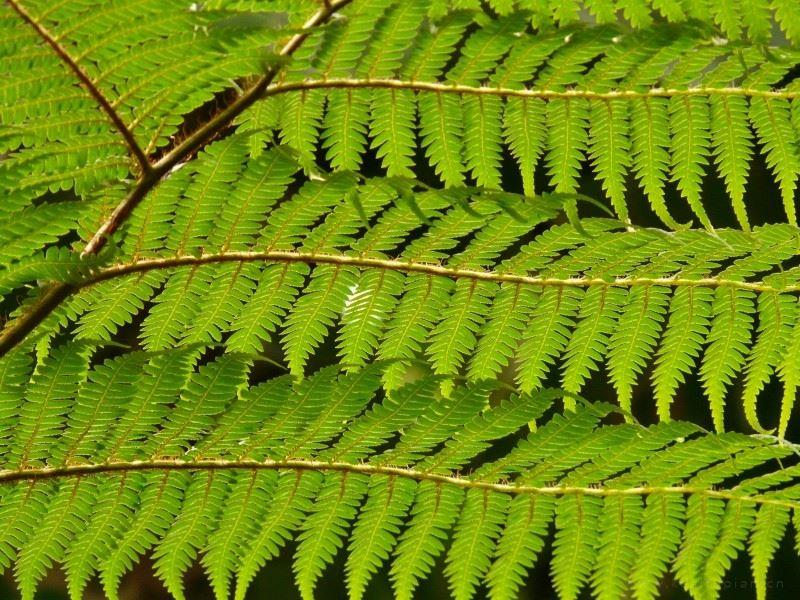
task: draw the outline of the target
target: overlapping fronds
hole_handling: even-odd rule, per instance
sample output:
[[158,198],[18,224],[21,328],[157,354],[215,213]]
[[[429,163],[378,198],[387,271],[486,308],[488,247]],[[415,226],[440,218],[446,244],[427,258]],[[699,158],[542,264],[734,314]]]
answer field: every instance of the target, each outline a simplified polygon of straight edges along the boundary
[[[72,294],[38,329],[46,341],[58,331],[71,330],[76,339],[111,339],[127,323],[141,323],[137,337],[144,349],[154,351],[199,343],[221,343],[232,352],[261,352],[267,343],[278,342],[291,373],[301,377],[312,354],[332,334],[342,363],[355,369],[376,357],[401,361],[389,370],[385,383],[394,388],[402,379],[408,361],[424,356],[437,374],[490,380],[511,364],[521,390],[533,391],[550,381],[578,394],[593,373],[605,364],[623,408],[630,409],[634,389],[647,366],[660,417],[670,419],[670,405],[679,388],[697,365],[717,429],[724,429],[724,405],[741,374],[745,411],[752,427],[762,430],[756,410],[758,394],[774,375],[787,388],[778,430],[783,437],[795,398],[797,350],[800,230],[790,225],[767,225],[746,233],[732,230],[663,232],[649,229],[629,230],[612,219],[583,219],[579,229],[567,222],[537,233],[537,227],[557,216],[562,197],[527,198],[472,189],[418,190],[402,179],[359,180],[349,171],[305,183],[290,194],[297,165],[280,150],[264,152],[256,159],[246,159],[247,138],[233,136],[212,146],[192,166],[180,171],[135,211],[121,249],[105,265],[85,264],[74,254],[54,253],[13,264],[0,281],[5,290],[39,278],[57,279],[60,268]],[[20,320],[30,314],[30,304],[22,304]],[[46,292],[34,287],[31,302]]]
[[[702,175],[715,164],[726,185],[737,219],[749,226],[743,201],[751,155],[760,147],[780,186],[788,220],[796,222],[793,197],[800,163],[796,141],[797,88],[789,74],[799,61],[795,49],[720,42],[712,27],[702,25],[702,11],[684,14],[698,20],[692,26],[661,26],[631,33],[614,25],[533,30],[527,9],[488,21],[483,11],[453,11],[433,22],[424,21],[428,2],[341,1],[343,18],[291,49],[292,61],[270,85],[252,96],[271,95],[237,120],[241,128],[254,131],[251,150],[257,155],[273,129],[311,165],[318,147],[336,169],[357,170],[365,150],[374,148],[390,175],[410,176],[415,170],[414,155],[419,145],[445,184],[499,187],[501,154],[507,148],[518,162],[526,194],[532,195],[536,164],[545,164],[554,191],[575,192],[580,166],[590,162],[621,220],[628,221],[625,190],[639,184],[659,217],[673,229],[679,226],[665,202],[665,186],[672,180],[704,227],[712,227],[701,200]],[[9,1],[0,19],[2,89],[0,152],[11,152],[0,166],[0,178],[7,192],[4,213],[26,209],[46,192],[67,191],[94,199],[100,212],[129,192],[120,183],[158,167],[158,159],[191,137],[195,109],[212,113],[216,101],[223,119],[228,97],[266,70],[281,67],[287,50],[279,45],[313,13],[313,5],[269,3],[260,11],[249,11],[240,3],[195,3],[190,8],[166,2],[110,2],[98,11],[91,2],[50,3]],[[559,4],[554,20],[568,23],[570,10]],[[735,39],[731,24],[717,23]],[[790,11],[773,6],[790,23]],[[609,14],[594,1],[591,10]]]
[[[800,238],[794,201],[800,171],[799,16],[792,0],[408,0],[209,0],[204,2],[4,0],[0,13],[0,503],[0,569],[11,568],[24,600],[32,599],[48,569],[62,567],[71,598],[80,599],[94,577],[114,600],[123,576],[146,554],[169,593],[181,600],[184,573],[199,561],[217,597],[242,599],[259,570],[288,546],[300,595],[310,599],[326,568],[342,553],[349,597],[361,599],[376,572],[386,569],[397,598],[409,600],[440,560],[453,598],[469,600],[482,587],[493,600],[515,598],[554,530],[550,576],[560,598],[654,599],[667,572],[697,600],[716,598],[734,559],[747,548],[758,600],[766,597],[769,567],[791,519],[800,524],[799,448],[785,439],[800,378]],[[789,223],[751,226],[746,198],[752,160],[760,153],[773,175]],[[717,434],[672,419],[672,403],[693,377],[700,382]],[[703,179],[719,175],[741,231],[721,228],[710,218]],[[581,172],[594,174],[617,218],[582,218]],[[631,191],[639,187],[666,230],[642,228],[632,222]],[[579,398],[598,371],[606,371],[621,408]],[[777,423],[762,423],[762,391],[776,378],[784,390]],[[724,432],[735,388],[754,436]],[[637,388],[652,397],[661,424],[639,426]],[[267,356],[286,365],[287,375],[265,381],[254,365]],[[674,185],[701,227],[678,222],[686,208],[667,205]]]
[[[641,186],[654,212],[671,228],[680,227],[665,199],[667,185],[676,185],[703,227],[713,227],[701,200],[703,175],[713,169],[723,178],[738,221],[748,228],[744,198],[751,158],[758,148],[774,173],[789,222],[796,223],[794,196],[800,164],[797,142],[798,89],[793,76],[800,57],[793,48],[762,48],[744,44],[721,43],[707,27],[669,27],[633,32],[614,26],[582,27],[531,34],[527,12],[514,13],[476,25],[473,13],[452,12],[434,27],[419,26],[426,1],[364,3],[352,8],[344,25],[320,40],[316,51],[305,60],[298,57],[267,90],[270,118],[261,112],[250,117],[256,124],[277,129],[282,139],[311,163],[320,147],[334,168],[356,169],[368,147],[376,152],[389,175],[411,176],[419,146],[444,184],[457,186],[469,181],[492,188],[501,187],[501,157],[508,151],[517,161],[526,194],[533,194],[536,165],[545,165],[551,189],[560,192],[575,192],[583,163],[590,163],[621,220],[629,221],[626,190]],[[340,52],[340,48],[367,48],[362,52]]]
[[[4,260],[32,255],[57,237],[84,239],[86,253],[95,254],[136,203],[209,132],[193,137],[194,129],[225,109],[234,90],[259,75],[265,83],[293,48],[279,45],[301,27],[315,6],[297,1],[290,12],[283,3],[274,3],[271,11],[247,10],[235,4],[138,1],[64,2],[6,0],[0,7],[0,185],[3,191],[0,218],[3,228]],[[337,7],[331,6],[317,16],[328,16]]]
[[[295,386],[288,376],[249,386],[250,357],[230,354],[210,360],[197,350],[125,354],[101,361],[91,358],[100,348],[77,341],[57,348],[30,373],[32,358],[18,351],[1,359],[5,385],[15,385],[25,399],[18,410],[3,411],[2,438],[0,565],[11,566],[24,599],[30,598],[50,565],[62,564],[72,598],[78,598],[96,573],[110,598],[116,598],[119,581],[144,552],[152,552],[157,575],[176,598],[183,598],[182,574],[199,558],[218,598],[242,597],[256,572],[294,538],[294,573],[303,598],[311,598],[319,577],[340,551],[347,553],[346,581],[350,597],[361,598],[374,572],[387,564],[397,598],[409,598],[437,560],[443,560],[453,598],[470,598],[484,582],[492,599],[513,598],[539,553],[552,522],[556,531],[551,571],[560,598],[573,599],[587,585],[601,598],[655,598],[667,568],[698,599],[715,592],[735,556],[747,545],[757,586],[763,591],[769,564],[797,503],[798,480],[792,448],[737,434],[709,435],[681,421],[646,428],[633,424],[603,424],[611,408],[602,404],[544,418],[561,394],[549,391],[488,402],[494,383],[455,389],[448,398],[440,397],[440,379],[426,376],[380,397],[381,364],[347,375],[325,367]],[[499,438],[511,441],[509,452],[489,458],[484,452]],[[527,423],[538,420],[541,425],[530,434]]]
[[141,163],[147,162],[145,155],[170,142],[171,137],[179,133],[182,116],[212,100],[217,93],[230,88],[231,81],[262,72],[275,42],[313,10],[313,3],[297,3],[290,14],[277,2],[271,12],[244,14],[207,3],[189,4],[141,0],[134,3],[112,0],[99,7],[95,1],[55,3],[46,0],[4,1],[0,14],[0,71],[4,77],[0,93],[0,153],[13,152],[2,164],[2,178],[9,195],[1,210],[5,211],[44,192],[73,188],[82,194],[108,182],[124,179],[129,173],[127,154]]

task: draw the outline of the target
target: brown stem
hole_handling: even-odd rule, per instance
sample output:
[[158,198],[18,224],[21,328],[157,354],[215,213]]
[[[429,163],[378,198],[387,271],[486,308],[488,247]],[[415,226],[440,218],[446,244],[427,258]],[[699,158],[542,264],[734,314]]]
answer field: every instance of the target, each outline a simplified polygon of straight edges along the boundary
[[[130,193],[119,203],[109,217],[101,224],[83,249],[82,256],[97,254],[146,195],[177,165],[206,144],[239,115],[263,96],[265,91],[278,72],[278,67],[270,67],[258,81],[231,104],[198,129],[152,166],[134,140],[132,135],[108,101],[50,33],[32,18],[16,0],[5,0],[17,13],[38,32],[41,36],[71,68],[106,112],[128,142],[137,158],[141,154],[142,176]],[[73,290],[73,285],[55,282],[49,287],[30,309],[4,328],[0,336],[0,358],[19,343],[59,305]],[[284,45],[279,54],[285,58],[295,52],[316,27],[324,23],[336,12],[353,0],[337,0],[328,2],[304,24],[303,30],[296,34]]]
[[146,174],[152,169],[149,160],[131,132],[106,97],[94,84],[86,73],[67,51],[43,25],[34,19],[32,15],[16,0],[6,0],[7,4],[48,44],[61,60],[73,73],[106,114],[109,119],[122,136],[129,150],[139,164],[142,173]]

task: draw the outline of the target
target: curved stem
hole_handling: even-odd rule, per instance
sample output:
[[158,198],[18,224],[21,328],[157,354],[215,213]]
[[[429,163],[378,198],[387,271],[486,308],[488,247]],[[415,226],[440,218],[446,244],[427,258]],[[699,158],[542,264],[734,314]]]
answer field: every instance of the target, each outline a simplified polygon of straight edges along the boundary
[[595,277],[541,277],[502,272],[449,267],[435,264],[399,259],[388,259],[346,255],[287,251],[233,251],[213,254],[185,255],[162,258],[147,258],[97,269],[84,279],[78,282],[53,284],[29,310],[7,326],[0,337],[0,358],[16,345],[68,296],[83,288],[108,280],[132,274],[162,269],[169,269],[232,262],[248,262],[326,264],[350,266],[365,269],[380,269],[458,279],[467,279],[543,287],[577,287],[586,288],[600,286],[629,288],[638,286],[697,287],[741,289],[759,293],[800,293],[800,284],[791,284],[779,287],[760,281],[742,281],[713,277],[695,279],[676,277],[621,277],[610,279]]
[[271,85],[264,93],[268,96],[290,92],[317,89],[349,89],[366,88],[401,89],[424,92],[465,95],[484,95],[506,97],[537,98],[546,100],[553,99],[621,100],[644,99],[658,97],[666,98],[700,96],[734,96],[755,97],[790,100],[800,98],[800,90],[763,90],[751,88],[725,87],[692,87],[684,89],[670,88],[651,88],[645,91],[617,90],[602,92],[581,89],[555,90],[528,88],[512,88],[485,86],[475,86],[436,82],[429,82],[384,78],[367,79],[353,78],[331,78],[327,79],[282,82]]
[[77,289],[70,284],[59,282],[51,284],[31,306],[29,310],[7,324],[0,334],[0,357],[3,356],[25,339],[27,335],[51,313],[56,307]]
[[141,259],[133,262],[114,265],[97,270],[84,280],[74,285],[76,289],[125,275],[160,269],[182,267],[193,267],[206,264],[233,262],[300,262],[308,264],[328,264],[399,271],[406,273],[419,273],[454,279],[469,279],[545,287],[593,287],[598,286],[621,287],[651,286],[728,288],[748,290],[759,293],[787,293],[800,292],[800,283],[778,287],[759,281],[750,282],[711,277],[694,279],[677,277],[621,277],[610,279],[595,277],[541,277],[502,272],[449,267],[435,264],[399,259],[389,259],[336,254],[310,253],[291,251],[232,251],[216,254],[186,255],[163,258]]
[[158,470],[164,471],[175,470],[201,471],[206,470],[265,470],[332,471],[408,478],[417,481],[427,481],[469,489],[480,489],[513,495],[532,494],[556,496],[581,495],[601,497],[612,496],[645,496],[655,494],[699,495],[727,500],[784,506],[790,508],[800,508],[800,502],[775,497],[737,493],[735,489],[721,490],[689,485],[661,486],[642,486],[615,488],[596,486],[534,486],[472,479],[468,476],[435,473],[406,467],[375,465],[363,463],[332,462],[307,459],[256,460],[252,459],[201,459],[189,461],[179,459],[156,458],[147,460],[119,461],[14,470],[0,470],[0,484],[22,481],[41,480],[94,475],[118,472]]

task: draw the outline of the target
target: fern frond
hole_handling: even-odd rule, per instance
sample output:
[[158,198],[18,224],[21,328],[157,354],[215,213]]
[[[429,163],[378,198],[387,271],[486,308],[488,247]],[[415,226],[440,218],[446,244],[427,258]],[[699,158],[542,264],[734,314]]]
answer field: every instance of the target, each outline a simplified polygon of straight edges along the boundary
[[[552,566],[560,594],[569,599],[589,581],[599,596],[618,597],[632,581],[638,597],[650,598],[673,555],[678,578],[690,590],[699,590],[707,567],[713,588],[749,536],[756,580],[762,581],[796,501],[793,449],[754,436],[707,434],[681,423],[644,428],[634,424],[602,425],[603,410],[582,408],[568,417],[555,416],[531,434],[525,424],[547,411],[558,394],[507,398],[491,408],[487,403],[495,385],[456,388],[450,398],[441,397],[437,377],[412,382],[384,398],[377,394],[383,365],[348,375],[327,368],[293,389],[286,378],[249,387],[241,383],[249,364],[228,356],[198,366],[173,393],[187,398],[201,386],[217,402],[239,407],[230,412],[207,411],[206,426],[185,430],[187,403],[167,404],[153,423],[161,432],[152,443],[136,443],[140,435],[124,423],[139,400],[128,391],[143,359],[140,354],[109,359],[89,369],[88,377],[74,372],[64,378],[75,382],[73,397],[94,398],[102,381],[108,395],[124,405],[108,420],[106,442],[21,467],[16,450],[5,451],[0,510],[17,524],[1,541],[6,564],[15,560],[15,574],[25,597],[30,597],[49,565],[64,562],[74,597],[96,570],[113,599],[120,578],[142,554],[154,547],[155,570],[176,597],[183,597],[182,574],[197,559],[204,565],[218,597],[225,597],[233,575],[240,599],[255,574],[296,532],[300,538],[294,567],[300,589],[308,596],[339,548],[348,547],[348,586],[358,598],[375,571],[387,560],[397,595],[407,598],[441,555],[454,597],[471,597],[476,586],[486,580],[493,598],[509,597],[541,551],[549,522],[555,517],[556,539]],[[57,432],[73,432],[85,408],[81,403],[53,422]],[[149,370],[141,374],[136,391],[154,389],[169,371]],[[490,458],[482,453],[493,441],[510,437],[514,445],[502,456]],[[179,447],[188,434],[198,450],[171,457],[160,448]],[[257,411],[265,391],[279,389],[287,396]],[[332,397],[332,406],[320,414],[307,404],[312,387],[321,407]],[[717,482],[734,475],[744,477],[735,487],[721,488]],[[34,434],[33,447],[52,437],[49,429]],[[472,460],[475,470],[463,477],[456,470]],[[54,403],[45,411],[48,421],[61,410]],[[131,448],[124,453],[96,449],[109,446]],[[277,411],[278,403],[299,408],[293,412]],[[638,540],[649,550],[637,559]],[[757,466],[765,468],[749,478],[745,472]],[[199,399],[195,413],[212,404]],[[560,438],[572,422],[570,441]],[[270,439],[267,453],[257,440]],[[51,526],[32,531],[39,520]],[[64,444],[75,446],[73,433]]]
[[497,546],[496,557],[487,575],[490,596],[493,600],[513,598],[524,580],[525,574],[534,564],[544,545],[544,540],[553,515],[555,503],[553,498],[546,496],[537,497],[520,497],[512,499],[507,513],[506,522]]
[[264,506],[273,498],[278,477],[278,473],[265,471],[239,472],[231,484],[229,497],[225,500],[236,508],[231,511],[225,511],[221,516],[218,526],[208,538],[207,547],[201,561],[210,581],[216,597],[221,599],[230,597],[230,579],[245,554],[244,550],[247,544],[256,534]]
[[[547,546],[552,584],[560,598],[655,599],[667,574],[694,598],[714,598],[741,553],[748,554],[757,600],[767,595],[769,571],[790,525],[799,527],[800,451],[787,437],[800,379],[800,237],[795,200],[800,162],[799,20],[789,0],[324,0],[212,0],[184,5],[156,0],[81,2],[7,0],[0,10],[0,273],[0,568],[10,570],[23,600],[32,600],[50,569],[62,569],[69,598],[80,599],[96,576],[109,600],[118,600],[122,578],[146,555],[170,596],[187,598],[183,576],[197,563],[218,599],[243,600],[260,570],[290,546],[295,583],[303,599],[313,598],[329,567],[341,562],[349,598],[362,599],[381,570],[399,599],[410,600],[439,565],[453,598],[514,599]],[[749,203],[762,155],[788,223],[764,225]],[[716,433],[672,418],[696,377]],[[584,399],[605,365],[619,406]],[[653,397],[659,424],[639,425],[639,390]],[[780,405],[768,422],[763,399],[775,378],[782,387]],[[723,432],[737,403],[753,435]],[[741,230],[718,227],[719,210],[730,208]],[[652,211],[666,229],[640,228],[635,222]],[[720,200],[705,193],[715,173],[725,188]],[[598,203],[584,194],[588,174],[604,198]],[[587,217],[608,202],[615,218]],[[272,366],[287,373],[267,380]]]
[[[393,178],[358,181],[346,171],[323,181],[310,181],[278,202],[273,198],[288,191],[289,166],[276,149],[251,160],[258,166],[285,169],[264,198],[272,207],[262,222],[231,216],[225,232],[212,229],[192,243],[217,250],[177,254],[169,236],[126,257],[124,250],[103,259],[80,259],[65,248],[51,247],[42,267],[46,275],[66,282],[74,295],[56,322],[58,332],[75,328],[78,339],[110,339],[123,324],[141,321],[140,338],[146,351],[222,343],[229,352],[257,352],[279,340],[291,373],[300,378],[314,350],[332,337],[342,362],[355,369],[376,358],[397,361],[386,372],[384,384],[398,388],[412,360],[425,355],[437,374],[476,380],[493,378],[504,366],[513,366],[521,391],[538,390],[557,367],[566,391],[580,394],[592,372],[607,363],[623,409],[630,410],[632,390],[648,365],[660,417],[670,418],[670,404],[688,375],[697,364],[717,430],[723,430],[727,389],[744,373],[743,401],[749,424],[762,430],[756,411],[758,394],[773,376],[788,382],[781,423],[785,423],[792,405],[793,362],[786,359],[800,285],[793,265],[799,232],[791,225],[766,225],[747,235],[732,230],[663,232],[624,229],[622,223],[605,219],[583,219],[580,231],[570,224],[554,225],[539,235],[527,233],[557,214],[565,198],[545,196],[532,199],[473,188],[428,189],[413,200],[406,195],[414,184]],[[34,257],[19,260],[7,287],[12,289],[41,274]],[[188,191],[206,176],[184,181]],[[229,137],[225,147],[244,149]],[[61,255],[70,266],[62,273]],[[54,335],[43,326],[40,336]],[[161,231],[165,221],[152,224]]]
[[[791,223],[795,223],[793,198],[799,153],[792,139],[788,108],[796,100],[792,85],[781,79],[798,60],[792,51],[772,47],[767,57],[744,43],[717,48],[703,27],[680,30],[665,27],[629,33],[610,25],[581,28],[573,24],[564,38],[546,32],[528,35],[521,12],[489,20],[473,14],[477,30],[464,29],[464,13],[454,13],[432,32],[420,29],[405,60],[394,60],[383,76],[371,73],[336,78],[329,72],[309,77],[316,67],[302,62],[289,68],[284,81],[273,84],[267,92],[272,98],[287,95],[293,104],[313,94],[324,94],[333,99],[325,114],[331,117],[321,131],[324,141],[336,134],[343,140],[360,140],[346,165],[333,156],[334,167],[354,169],[363,150],[368,105],[374,105],[369,128],[375,133],[375,144],[390,175],[409,175],[414,169],[414,111],[416,103],[421,147],[445,186],[461,186],[471,177],[479,186],[498,187],[500,158],[504,145],[518,162],[526,193],[533,193],[533,172],[542,156],[555,192],[575,192],[582,163],[590,161],[619,218],[627,223],[629,210],[625,196],[628,172],[637,177],[655,213],[671,228],[679,227],[665,201],[665,183],[670,177],[676,180],[693,213],[705,228],[713,226],[700,200],[701,176],[707,172],[712,151],[740,224],[749,226],[743,198],[756,136],[781,187],[785,210]],[[302,120],[307,131],[302,144],[290,134],[282,138],[310,161],[318,134],[316,118]],[[408,47],[408,30],[395,42],[391,32],[377,27],[368,43],[396,47],[395,54]],[[343,27],[361,36],[358,22]],[[747,54],[746,71],[739,56]],[[357,130],[343,120],[359,123]]]

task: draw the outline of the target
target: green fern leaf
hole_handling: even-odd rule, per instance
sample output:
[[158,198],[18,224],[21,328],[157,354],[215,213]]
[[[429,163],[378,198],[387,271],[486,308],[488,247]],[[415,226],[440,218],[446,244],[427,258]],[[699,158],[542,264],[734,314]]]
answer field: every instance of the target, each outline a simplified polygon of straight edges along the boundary
[[716,431],[724,431],[724,406],[727,387],[731,384],[733,377],[743,366],[751,337],[752,317],[754,308],[752,296],[742,291],[717,290],[712,308],[714,316],[708,335],[709,345],[704,355],[700,369],[701,377],[710,401]]
[[712,229],[712,225],[701,202],[703,168],[707,166],[710,149],[710,110],[707,100],[701,97],[689,97],[670,99],[670,122],[671,138],[672,178],[696,215],[705,228]]
[[620,313],[619,322],[634,325],[617,328],[610,337],[608,353],[608,365],[611,379],[619,396],[620,407],[627,411],[631,409],[632,391],[638,377],[643,371],[658,341],[666,311],[668,295],[666,289],[656,286],[649,286],[631,290],[628,294],[625,305]]
[[395,556],[390,572],[390,576],[396,596],[399,600],[409,600],[418,584],[420,578],[430,572],[437,557],[444,551],[447,532],[456,518],[463,499],[463,493],[460,489],[442,488],[432,482],[424,482],[418,486],[415,500],[410,512],[410,520],[407,528],[401,536],[395,551]]
[[535,498],[518,497],[511,501],[508,509],[506,522],[496,552],[496,558],[487,575],[490,597],[494,600],[502,600],[516,597],[516,592],[523,583],[524,575],[534,564],[544,545],[544,538],[554,512],[555,502],[548,495]]
[[283,337],[283,343],[291,372],[296,375],[302,375],[306,361],[314,348],[321,344],[328,330],[343,311],[348,296],[357,283],[357,274],[353,269],[329,266],[322,266],[315,269],[304,295],[296,301],[287,319],[286,327]]
[[364,592],[371,577],[389,557],[396,544],[404,518],[408,511],[414,498],[415,483],[409,480],[389,478],[385,479],[370,479],[368,493],[357,522],[353,529],[348,551],[348,559],[346,567],[348,589],[350,597],[357,600],[364,596]]
[[491,379],[496,376],[509,362],[521,341],[523,331],[536,303],[537,295],[534,291],[519,285],[503,284],[495,297],[487,319],[483,326],[478,344],[470,362],[468,373],[471,380]]
[[333,559],[338,549],[343,545],[346,525],[354,518],[367,488],[367,478],[360,475],[345,474],[328,474],[323,481],[313,509],[304,522],[298,538],[298,545],[294,565],[297,585],[303,598],[308,599],[315,597],[313,591],[316,582],[325,566]]
[[484,490],[470,490],[466,495],[463,508],[453,535],[453,540],[448,551],[446,573],[453,598],[459,600],[473,598],[477,585],[489,569],[495,540],[500,534],[509,499]]
[[603,504],[601,500],[597,498],[577,495],[563,498],[558,501],[555,515],[556,529],[562,533],[557,533],[554,543],[554,552],[551,570],[554,584],[560,596],[566,599],[575,599],[582,587],[588,580],[595,563],[593,532],[597,531],[598,524]]
[[263,508],[272,497],[278,478],[276,473],[264,471],[239,474],[235,481],[231,483],[231,491],[226,501],[236,509],[222,513],[218,527],[208,538],[207,549],[201,561],[205,568],[217,599],[226,599],[230,596],[229,592],[230,578],[244,554],[243,549],[256,533],[259,520],[263,513]]
[[759,509],[749,544],[749,550],[752,561],[752,570],[756,586],[757,599],[762,600],[767,597],[767,569],[777,549],[780,539],[782,538],[789,521],[789,511],[780,506],[766,505]]
[[461,365],[465,355],[471,352],[477,342],[475,335],[484,322],[486,312],[496,291],[496,285],[489,282],[458,282],[440,321],[436,324],[431,333],[429,353],[436,374],[454,374]]
[[49,502],[40,516],[45,526],[38,529],[20,549],[14,568],[14,575],[23,599],[33,600],[38,583],[45,575],[48,568],[63,559],[67,544],[76,536],[91,513],[95,490],[95,482],[78,480],[65,481],[53,491]]
[[746,231],[750,227],[743,199],[746,178],[752,153],[751,133],[747,123],[746,105],[738,98],[723,98],[711,98],[711,121],[712,141],[719,171],[725,182],[733,203],[734,212],[739,223]]
[[180,514],[175,519],[154,551],[154,565],[156,574],[164,583],[171,595],[180,600],[185,597],[182,579],[183,575],[195,560],[198,550],[204,546],[209,535],[213,531],[220,516],[220,508],[225,501],[229,491],[230,477],[225,473],[209,473],[203,477],[195,478],[186,490]]
[[277,555],[281,548],[291,537],[292,533],[305,519],[312,506],[312,500],[320,486],[321,478],[318,473],[300,474],[286,473],[279,478],[278,484],[269,509],[263,520],[263,525],[250,544],[244,561],[238,566],[236,583],[235,598],[242,600],[249,584],[267,560]]
[[555,191],[561,193],[571,193],[576,191],[578,173],[588,142],[587,127],[589,119],[589,110],[586,102],[582,98],[547,104],[547,121],[552,124],[549,133],[547,145],[548,149],[547,156],[548,173]]
[[658,597],[658,583],[675,555],[679,545],[684,523],[685,506],[683,498],[657,493],[648,497],[642,518],[641,539],[641,548],[639,559],[635,562],[631,576],[635,597],[639,600],[653,599]]
[[341,330],[339,335],[340,357],[343,364],[357,367],[365,364],[377,348],[384,324],[389,318],[396,306],[403,287],[404,279],[398,272],[375,272],[364,273],[347,300],[342,317]]
[[597,562],[592,583],[598,598],[618,598],[624,594],[628,587],[628,577],[638,557],[637,549],[639,542],[639,526],[644,511],[640,497],[606,497],[600,521],[600,535],[598,546]]
[[95,502],[91,515],[86,515],[86,527],[76,533],[64,557],[64,568],[67,577],[70,599],[79,599],[83,597],[84,590],[94,572],[99,566],[100,562],[111,550],[110,546],[120,533],[121,527],[130,520],[144,481],[142,474],[123,474],[98,483]]
[[541,386],[546,372],[547,365],[552,363],[566,347],[570,338],[570,329],[583,295],[582,291],[574,288],[557,288],[545,290],[533,312],[529,326],[523,336],[523,341],[520,351],[523,359],[520,365],[519,380],[522,391],[531,391]]
[[240,312],[234,320],[233,332],[226,344],[230,350],[251,353],[260,349],[264,342],[268,341],[282,319],[289,312],[309,270],[306,265],[288,263],[281,265],[273,265],[262,272],[255,291],[250,299],[244,302]]
[[189,484],[189,478],[182,473],[172,473],[166,472],[148,477],[141,494],[138,508],[134,515],[120,530],[120,534],[115,540],[109,553],[105,556],[100,568],[100,577],[105,594],[112,600],[117,600],[120,580],[125,572],[132,568],[140,554],[150,549],[164,534],[172,524],[181,507],[184,491]]
[[675,390],[692,368],[697,357],[708,328],[711,309],[712,295],[708,289],[686,287],[676,291],[670,304],[668,321],[653,374],[653,381],[659,415],[663,420],[670,420],[670,402]]
[[755,344],[752,346],[745,372],[743,399],[746,417],[751,426],[758,430],[762,430],[756,411],[756,397],[772,369],[770,365],[770,357],[778,356],[782,354],[791,334],[796,317],[796,303],[782,295],[765,295],[759,298],[758,308],[759,330]]
[[705,594],[711,595],[718,594],[724,576],[739,552],[744,549],[747,533],[752,530],[755,517],[755,509],[751,505],[735,502],[727,505],[724,515],[718,542],[711,552],[702,575]]
[[48,460],[51,444],[55,442],[70,406],[70,400],[76,395],[78,388],[87,378],[88,364],[93,348],[85,344],[75,343],[61,348],[37,366],[24,392],[25,399],[18,411],[18,419],[14,439],[9,448],[9,463],[23,467],[30,465],[43,464]]
[[703,590],[702,571],[697,567],[707,559],[713,549],[716,536],[722,524],[724,512],[724,503],[717,499],[702,499],[689,499],[687,509],[687,520],[684,532],[683,546],[676,558],[676,578],[692,595],[699,595]]
[[590,155],[594,168],[603,182],[603,187],[620,219],[624,222],[629,222],[627,206],[624,201],[624,180],[630,160],[630,150],[628,146],[628,131],[629,125],[625,103],[617,101],[603,102],[594,100],[590,105]]
[[617,316],[625,295],[622,290],[610,288],[606,289],[593,288],[584,295],[579,310],[578,316],[581,320],[570,338],[566,346],[562,379],[563,388],[568,392],[577,393],[582,387],[590,372],[602,358],[613,330],[617,322]]
[[789,222],[793,224],[797,222],[794,200],[794,192],[796,188],[796,180],[800,165],[796,144],[792,136],[793,129],[790,120],[788,103],[760,98],[751,100],[750,109],[750,117],[767,158],[767,162],[775,174],[779,184],[786,214]]

